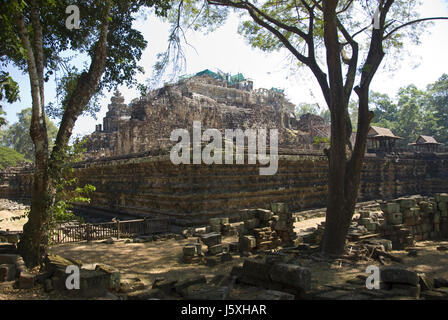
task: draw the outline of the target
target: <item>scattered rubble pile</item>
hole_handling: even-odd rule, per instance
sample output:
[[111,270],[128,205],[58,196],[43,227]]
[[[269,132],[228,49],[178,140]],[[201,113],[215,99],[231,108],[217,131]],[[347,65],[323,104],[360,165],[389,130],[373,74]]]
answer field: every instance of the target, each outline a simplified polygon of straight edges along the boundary
[[[359,208],[355,211],[360,216],[352,221],[348,233],[348,240],[353,241],[359,241],[367,239],[380,238],[391,240],[394,250],[401,250],[413,246],[415,241],[432,240],[438,240],[448,237],[448,211],[447,213],[448,194],[439,193],[432,197],[426,197],[418,195],[399,198],[391,201],[374,203]],[[297,235],[301,243],[317,245],[321,242],[325,227],[325,222],[323,222],[316,228],[309,228],[301,231]]]
[[[325,222],[321,222],[316,228],[313,227],[305,229],[297,233],[297,242],[302,244],[313,245],[320,245],[322,240],[325,228]],[[362,225],[357,221],[352,221],[349,228],[348,235],[348,240],[353,241],[357,241],[362,240],[366,238],[371,238],[374,236],[379,236],[376,234],[372,234],[366,227]]]
[[[198,239],[197,243],[192,243],[188,244],[183,247],[183,256],[182,261],[185,263],[193,263],[202,262],[209,266],[214,266],[220,263],[232,260],[231,252],[236,252],[237,250],[234,244],[222,243],[222,237],[221,233],[217,232],[211,232],[209,233],[201,234]],[[207,245],[207,251],[204,253],[202,250],[202,244]]]
[[248,253],[253,251],[274,249],[281,245],[292,245],[297,236],[294,230],[294,220],[291,213],[288,208],[287,204],[283,203],[272,203],[271,210],[261,209],[249,209],[240,211],[241,218],[245,223],[239,227],[239,250],[243,253]]
[[448,300],[448,281],[441,278],[434,279],[422,273],[418,273],[399,266],[386,266],[380,268],[380,277],[379,288],[370,290],[366,288],[366,279],[368,283],[369,281],[365,275],[358,275],[356,278],[348,280],[346,284],[336,286],[330,285],[326,285],[321,289],[309,292],[308,297],[313,299],[332,300],[373,300],[396,299],[403,299],[444,300]]
[[435,240],[448,236],[448,215],[447,210],[448,194],[437,194],[433,197],[414,196],[406,198],[401,198],[381,204],[381,209],[384,211],[385,223],[381,225],[380,230],[383,237],[392,240],[394,249],[399,250],[413,245],[414,241]]
[[242,267],[234,267],[231,274],[236,276],[236,282],[261,287],[269,290],[273,290],[289,294],[289,300],[297,298],[303,298],[307,291],[311,290],[311,271],[308,269],[295,264],[289,264],[285,263],[273,256],[270,256],[261,261],[250,259],[245,260]]
[[[205,262],[209,265],[215,265],[216,263],[231,260],[231,253],[239,253],[243,256],[251,254],[257,251],[275,249],[281,245],[285,246],[297,244],[297,236],[294,230],[294,224],[295,219],[285,203],[272,203],[271,210],[265,209],[245,209],[239,211],[240,222],[229,223],[229,218],[214,218],[210,219],[209,226],[193,229],[194,228],[186,229],[183,233],[185,237],[192,236],[200,237],[201,241],[208,247]],[[204,261],[203,256],[201,246],[196,243],[192,243],[185,246],[183,252],[183,261],[187,263]],[[230,236],[233,235],[238,235],[238,242],[226,243],[222,243],[222,236]]]
[[374,233],[378,231],[380,225],[384,223],[383,213],[381,210],[380,206],[377,204],[373,204],[375,205],[371,205],[361,208],[363,209],[358,210],[359,215],[358,224],[363,226],[368,230],[366,231],[372,232]]
[[0,244],[0,283],[4,285],[16,285],[17,288],[22,289],[26,289],[34,287],[35,277],[33,274],[29,273],[21,256],[17,254],[16,248],[14,244]]

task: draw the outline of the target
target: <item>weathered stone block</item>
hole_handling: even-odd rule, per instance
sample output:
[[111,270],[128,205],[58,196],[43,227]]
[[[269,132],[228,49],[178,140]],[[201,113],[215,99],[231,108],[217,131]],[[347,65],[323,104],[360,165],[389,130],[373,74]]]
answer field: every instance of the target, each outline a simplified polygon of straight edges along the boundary
[[378,225],[375,223],[368,223],[364,226],[366,227],[368,231],[373,232],[375,232],[377,229]]
[[119,292],[122,293],[128,293],[138,291],[144,289],[144,284],[140,279],[136,278],[131,278],[133,279],[123,279],[120,284]]
[[226,253],[226,252],[224,253],[220,256],[221,260],[222,263],[230,261],[233,259],[232,255],[230,253]]
[[205,245],[210,246],[216,245],[221,243],[222,239],[222,235],[219,233],[213,232],[215,233],[210,233],[202,235],[201,238],[202,241]]
[[393,284],[391,289],[388,292],[388,294],[394,297],[398,297],[402,296],[405,297],[409,297],[413,299],[419,299],[421,290],[420,286],[418,283],[416,286],[412,285],[404,284]]
[[185,291],[184,298],[188,300],[223,300],[227,299],[229,293],[229,289],[227,286],[219,287],[215,286],[211,284],[202,283],[200,284],[196,284],[188,287]]
[[440,222],[440,213],[434,213],[433,218],[433,223],[435,224],[439,224]]
[[4,264],[0,265],[0,282],[6,282],[15,280],[16,276],[16,265],[14,264]]
[[[101,297],[106,295],[110,286],[111,282],[111,274],[100,270],[88,270],[80,269],[80,290],[72,290],[80,292],[75,292],[83,297]],[[121,283],[120,285],[120,291],[121,289]]]
[[209,246],[208,249],[208,255],[215,255],[219,254],[223,252],[223,245],[221,244],[215,244],[217,245]]
[[126,295],[127,300],[143,300],[160,299],[164,298],[164,293],[159,289],[145,289],[141,290],[130,292]]
[[188,244],[183,247],[183,256],[186,257],[194,257],[197,253],[197,248],[196,246],[192,244]]
[[221,223],[221,218],[213,218],[209,219],[209,224],[212,226],[216,225],[220,225]]
[[152,286],[153,289],[158,289],[167,294],[168,294],[175,290],[175,286],[177,282],[177,280],[163,279],[156,279]]
[[296,265],[288,264],[281,264],[283,263],[273,265],[269,273],[271,280],[279,283],[285,286],[290,287],[296,289],[300,291],[307,291],[311,289],[311,273],[310,269],[301,267]]
[[291,294],[284,292],[273,290],[263,290],[253,299],[256,300],[294,300],[295,296]]
[[220,218],[220,223],[221,225],[228,224],[229,224],[229,218],[225,217],[224,218]]
[[237,242],[233,242],[229,243],[229,252],[232,253],[237,253],[239,250],[239,243]]
[[35,276],[33,274],[26,272],[21,272],[19,277],[18,288],[21,289],[29,289],[34,287],[35,280]]
[[252,218],[254,219],[249,219],[244,221],[244,226],[246,230],[251,230],[258,227],[260,224],[260,220],[256,218]]
[[399,213],[391,213],[386,215],[386,220],[388,224],[395,225],[399,225],[403,223],[403,217],[401,212],[397,212]]
[[448,202],[448,194],[446,193],[439,193],[434,195],[434,198],[436,202]]
[[271,205],[271,209],[274,214],[284,214],[289,212],[289,208],[287,204],[285,203],[272,203]]
[[193,285],[198,284],[206,283],[207,281],[204,275],[197,275],[199,276],[195,276],[188,278],[180,280],[175,284],[174,288],[176,292],[182,295],[184,295],[185,291],[188,287]]
[[434,211],[434,204],[428,201],[423,201],[419,203],[419,207],[421,211],[422,212],[426,213],[430,213]]
[[390,283],[401,284],[405,284],[415,286],[417,286],[419,282],[419,278],[416,272],[410,271],[400,267],[385,267],[380,270],[380,276],[381,282]]
[[425,300],[448,300],[448,293],[438,290],[435,290],[431,291],[425,291],[421,293],[421,298]]
[[256,246],[256,241],[255,237],[251,236],[243,236],[239,238],[239,251],[242,252],[249,252],[253,250]]
[[400,208],[401,210],[413,207],[416,205],[416,200],[412,198],[401,198],[397,200],[400,206]]
[[101,272],[104,272],[109,275],[109,282],[108,289],[113,291],[117,291],[120,289],[121,277],[120,271],[116,268],[105,264],[97,264],[95,270],[97,270]]
[[273,215],[274,215],[272,211],[264,209],[257,209],[256,212],[256,218],[257,218],[262,221],[267,221],[272,219]]
[[240,216],[242,221],[251,219],[256,218],[256,215],[255,210],[251,209],[242,209],[244,210],[240,210]]
[[15,245],[10,243],[0,243],[0,254],[15,254],[17,253],[17,249]]
[[440,278],[435,278],[433,283],[435,288],[439,288],[448,287],[448,279]]
[[381,209],[384,213],[389,214],[400,212],[400,206],[398,203],[390,202],[386,202],[388,203],[383,203],[380,205]]

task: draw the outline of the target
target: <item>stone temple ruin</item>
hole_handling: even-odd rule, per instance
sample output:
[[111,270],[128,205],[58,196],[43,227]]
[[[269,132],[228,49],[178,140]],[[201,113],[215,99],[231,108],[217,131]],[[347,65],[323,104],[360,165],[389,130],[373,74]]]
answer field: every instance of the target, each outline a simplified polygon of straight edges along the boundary
[[[97,125],[96,130],[88,138],[86,159],[74,165],[80,185],[89,184],[96,186],[89,205],[83,209],[93,211],[97,210],[148,218],[170,217],[178,227],[196,226],[207,224],[211,218],[227,218],[234,222],[239,219],[239,210],[255,208],[269,209],[271,203],[287,203],[292,212],[326,206],[327,160],[322,151],[323,146],[314,144],[315,137],[329,137],[330,129],[323,119],[312,115],[306,115],[296,119],[292,105],[280,90],[273,88],[269,90],[253,90],[253,82],[240,75],[232,82],[228,77],[206,70],[195,75],[151,92],[145,97],[135,100],[129,105],[124,104],[124,99],[118,92],[113,96],[102,125]],[[169,140],[172,130],[180,128],[191,130],[194,120],[201,121],[203,130],[210,128],[220,129],[277,128],[279,132],[278,172],[272,176],[259,176],[259,164],[211,164],[172,165],[169,155],[170,149],[175,143]],[[418,194],[427,195],[448,191],[446,180],[448,176],[448,154],[434,153],[425,154],[408,152],[387,154],[366,153],[358,201],[397,198],[401,196]],[[31,190],[31,170],[2,171],[2,187],[0,191],[3,197],[29,197]]]
[[148,96],[135,100],[129,105],[124,104],[124,99],[118,91],[108,105],[109,110],[103,120],[103,124],[96,125],[96,131],[89,136],[87,147],[90,156],[95,158],[111,156],[118,156],[144,152],[150,150],[169,147],[174,144],[169,140],[171,131],[179,128],[191,130],[193,121],[201,121],[204,129],[211,128],[222,130],[226,129],[275,128],[279,130],[279,145],[284,147],[291,146],[306,148],[313,145],[313,136],[329,137],[329,127],[321,118],[310,115],[301,119],[297,119],[294,113],[294,105],[288,101],[282,91],[277,88],[252,90],[253,82],[244,80],[236,83],[230,83],[212,72],[202,73],[196,76],[181,80],[175,84],[166,85],[162,88],[151,92]]
[[[145,224],[157,219],[169,219],[172,237],[197,238],[183,247],[182,262],[188,264],[203,263],[211,267],[230,261],[237,252],[242,258],[264,251],[267,255],[260,260],[247,259],[242,266],[232,268],[232,275],[237,282],[265,288],[264,298],[298,299],[305,295],[322,299],[334,297],[334,291],[312,293],[311,276],[313,270],[291,263],[295,259],[317,251],[326,224],[296,232],[294,222],[325,216],[328,162],[322,151],[325,144],[317,144],[315,137],[330,137],[330,126],[321,118],[309,114],[296,119],[293,104],[288,101],[282,91],[274,88],[254,90],[252,81],[240,75],[233,77],[205,70],[197,74],[151,92],[127,105],[119,92],[112,97],[107,114],[87,140],[87,152],[84,160],[73,165],[80,185],[90,184],[96,187],[89,204],[77,204],[77,210],[94,215],[100,212],[119,217],[124,215],[143,219]],[[423,240],[448,239],[448,153],[376,152],[368,150],[365,157],[355,217],[350,227],[348,238],[351,258],[367,257],[379,263],[395,258],[388,251],[406,249]],[[188,164],[173,165],[168,154],[174,143],[169,139],[173,129],[192,129],[193,121],[201,121],[203,129],[251,129],[256,128],[279,129],[278,172],[271,176],[259,175],[260,164]],[[227,297],[225,286],[210,285],[203,275],[186,281],[155,280],[150,293],[145,293],[144,298],[159,297],[160,293],[191,299],[201,299],[205,297]],[[31,195],[32,168],[11,168],[0,173],[0,195],[4,198],[27,198]],[[388,291],[382,297],[404,291],[407,296],[419,296],[421,278],[416,274],[388,268],[384,274],[387,279]],[[161,237],[152,235],[134,235],[133,243],[157,241]],[[63,271],[61,259],[49,263],[56,266],[53,275],[57,284]],[[117,277],[117,271],[110,272],[102,265],[100,270],[90,270],[93,275],[101,271],[101,276]],[[358,298],[379,298],[371,292],[364,291]],[[117,224],[115,237],[127,233]],[[96,234],[89,229],[89,240]],[[223,238],[233,236],[231,243]],[[275,251],[283,245],[284,251]]]

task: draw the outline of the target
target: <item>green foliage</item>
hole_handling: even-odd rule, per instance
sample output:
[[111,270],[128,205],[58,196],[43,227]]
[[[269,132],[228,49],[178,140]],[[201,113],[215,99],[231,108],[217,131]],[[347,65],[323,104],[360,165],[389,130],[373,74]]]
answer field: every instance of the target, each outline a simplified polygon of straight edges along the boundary
[[[11,77],[8,72],[0,71],[0,102],[1,104],[5,99],[8,103],[12,103],[20,100],[19,93],[19,87],[17,83]],[[0,127],[7,124],[6,118],[0,116]],[[0,104],[0,115],[4,115],[3,106]],[[1,62],[1,57],[0,60]]]
[[330,138],[326,137],[323,137],[318,136],[314,137],[314,139],[313,144],[317,145],[324,144],[328,144],[329,146],[330,142]]
[[377,124],[382,127],[388,127],[387,124],[397,121],[397,106],[387,94],[382,94],[375,92],[371,92],[369,100],[372,106],[373,111],[375,115],[373,122]]
[[443,74],[435,83],[428,85],[427,89],[428,97],[429,114],[431,115],[432,124],[432,128],[435,135],[439,138],[439,142],[448,143],[448,74]]
[[7,167],[13,166],[17,166],[20,162],[24,160],[24,155],[23,155],[12,149],[7,147],[1,146],[0,147],[0,169],[2,170]]
[[396,96],[396,103],[388,95],[372,92],[370,96],[371,105],[375,115],[371,125],[389,128],[397,135],[404,138],[398,145],[405,146],[409,143],[415,142],[419,135],[425,135],[434,136],[437,141],[445,144],[448,143],[448,75],[444,74],[434,83],[428,85],[426,91],[420,90],[414,85],[410,85],[400,88]]
[[[57,94],[58,103],[50,102],[46,107],[46,113],[53,118],[62,118],[63,114],[67,107],[69,98],[76,88],[79,78],[82,74],[74,67],[63,75],[59,81],[57,81],[56,96]],[[100,111],[101,107],[99,102],[100,98],[105,96],[98,87],[97,91],[84,109],[84,114],[88,114],[96,120],[96,114]]]
[[[18,122],[9,126],[5,131],[2,140],[2,144],[11,148],[24,155],[25,158],[29,160],[34,160],[34,144],[31,138],[30,133],[31,118],[32,114],[31,108],[27,108],[17,113],[18,118]],[[46,120],[48,137],[49,141],[49,147],[50,151],[53,148],[55,139],[57,134],[57,128],[47,116]]]
[[73,163],[80,161],[85,150],[83,146],[86,141],[85,139],[81,141],[77,140],[73,145],[68,147],[65,150],[61,150],[59,154],[55,156],[54,166],[50,169],[50,175],[53,181],[53,186],[55,189],[55,195],[54,202],[50,209],[51,219],[50,223],[53,224],[74,220],[82,221],[80,218],[75,216],[71,210],[73,207],[73,203],[89,203],[90,201],[89,195],[97,189],[89,184],[80,187],[78,178],[74,176],[74,172]]
[[310,113],[308,114],[318,115],[320,110],[320,108],[318,104],[300,103],[300,104],[296,106],[295,111],[296,117],[300,118],[301,116]]
[[[357,34],[355,40],[359,42],[361,50],[359,56],[363,56],[367,52],[371,34],[371,28],[369,24],[380,1],[356,1],[346,0],[339,2],[337,11],[339,19],[349,34]],[[269,0],[261,2],[250,1],[264,14],[286,25],[297,28],[307,34],[308,31],[310,16],[302,1],[290,1]],[[238,31],[248,42],[253,47],[268,52],[277,51],[285,47],[281,40],[270,31],[260,25],[245,12],[241,11],[242,19]],[[400,29],[385,40],[384,45],[385,52],[392,57],[390,65],[394,67],[403,55],[403,47],[404,41],[409,40],[416,44],[420,44],[420,37],[427,26],[431,25],[431,21]],[[388,15],[386,23],[386,34],[402,24],[419,18],[418,8],[424,4],[419,0],[396,0]],[[314,31],[313,36],[316,47],[316,56],[323,60],[325,59],[323,12],[315,9]],[[306,55],[305,40],[299,36],[290,32],[285,28],[281,28],[273,23],[267,23],[282,34],[292,46],[299,52]],[[339,42],[344,43],[346,42],[341,33]],[[309,6],[313,6],[313,1],[305,0]],[[365,70],[372,67],[368,65],[364,65]],[[299,67],[304,65],[299,63]]]
[[[58,96],[62,103],[53,103],[46,107],[50,115],[59,117],[63,113],[66,94],[71,92],[75,83],[84,72],[88,72],[89,65],[85,64],[81,70],[74,69],[73,64],[92,57],[98,38],[98,29],[104,16],[105,2],[101,0],[87,0],[74,3],[70,0],[45,0],[38,1],[41,8],[40,13],[40,18],[43,30],[43,48],[45,73],[44,80],[49,82],[50,76],[54,75],[58,83]],[[147,42],[139,31],[133,28],[133,23],[138,16],[145,8],[151,10],[158,16],[166,16],[171,5],[170,1],[162,0],[132,0],[128,1],[112,1],[111,18],[107,40],[107,53],[105,71],[96,92],[101,93],[104,89],[111,90],[122,84],[130,86],[136,85],[136,75],[145,71],[138,64],[143,51],[147,46]],[[0,62],[4,65],[12,63],[23,71],[27,71],[26,57],[25,52],[17,35],[14,14],[21,11],[28,20],[30,8],[25,1],[16,1],[0,0],[2,11],[0,15]],[[65,11],[67,6],[76,4],[80,11],[80,29],[72,30],[67,29],[65,23],[68,16]],[[95,113],[99,108],[98,104],[92,102],[86,107],[85,112]]]

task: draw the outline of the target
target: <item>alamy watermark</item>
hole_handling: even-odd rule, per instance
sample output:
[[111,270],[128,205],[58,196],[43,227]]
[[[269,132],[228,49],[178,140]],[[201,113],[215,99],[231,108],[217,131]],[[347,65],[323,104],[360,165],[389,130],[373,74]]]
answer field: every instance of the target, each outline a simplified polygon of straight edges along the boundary
[[375,12],[374,15],[374,29],[380,29],[380,11],[379,7],[378,7]]
[[[170,150],[170,158],[172,163],[176,165],[181,164],[223,164],[223,149],[224,151],[224,164],[245,164],[245,141],[247,138],[247,164],[256,164],[257,160],[262,165],[270,165],[267,167],[259,167],[259,175],[275,175],[278,169],[278,129],[269,129],[269,155],[267,155],[267,129],[247,129],[244,131],[240,129],[225,129],[224,138],[224,150],[222,134],[218,129],[207,129],[202,133],[200,121],[193,121],[193,129],[192,148],[189,130],[183,129],[176,129],[171,132],[170,140],[178,143]],[[205,146],[202,150],[202,142],[210,142]],[[193,158],[191,163],[191,147]]]
[[80,29],[80,11],[78,6],[76,5],[68,5],[66,9],[66,13],[71,15],[67,17],[65,22],[66,28],[70,30],[75,29]]
[[65,282],[66,288],[69,290],[79,290],[80,288],[80,271],[78,266],[74,265],[68,265],[64,273],[69,274]]
[[370,290],[374,289],[379,291],[380,287],[380,270],[378,266],[373,265],[369,265],[366,270],[366,274],[371,274],[367,277],[366,282],[366,288]]

